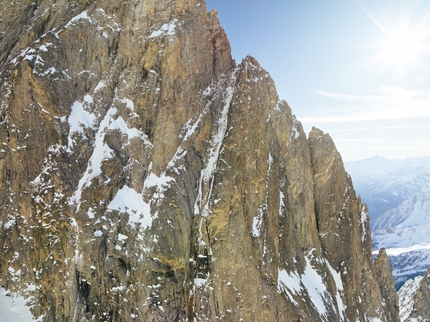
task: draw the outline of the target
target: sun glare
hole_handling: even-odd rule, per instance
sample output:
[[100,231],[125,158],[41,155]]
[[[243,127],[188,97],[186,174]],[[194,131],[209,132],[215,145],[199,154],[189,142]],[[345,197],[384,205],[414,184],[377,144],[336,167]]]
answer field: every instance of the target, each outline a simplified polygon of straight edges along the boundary
[[386,35],[387,39],[381,43],[381,47],[383,50],[382,54],[389,62],[397,65],[406,63],[413,62],[419,58],[417,57],[421,52],[422,46],[420,37],[418,37],[408,30],[400,30],[398,31],[393,31]]
[[376,26],[382,33],[381,37],[375,41],[371,47],[376,48],[377,53],[368,60],[368,65],[375,65],[379,66],[382,72],[386,71],[389,67],[393,67],[397,76],[403,76],[412,65],[417,65],[430,72],[430,67],[422,60],[423,54],[428,53],[430,48],[429,44],[430,32],[430,25],[428,21],[427,16],[414,25],[410,23],[411,17],[403,17],[394,23],[384,25],[367,12],[368,16]]

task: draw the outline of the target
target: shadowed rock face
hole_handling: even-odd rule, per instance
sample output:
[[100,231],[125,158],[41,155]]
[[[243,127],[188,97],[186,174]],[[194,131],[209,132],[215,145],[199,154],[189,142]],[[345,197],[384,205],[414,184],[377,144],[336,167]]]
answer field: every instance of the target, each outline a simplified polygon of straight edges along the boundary
[[[369,321],[378,318],[384,321],[396,321],[398,315],[387,315],[395,304],[384,300],[386,279],[378,279],[371,258],[371,246],[367,210],[355,193],[331,138],[319,130],[313,129],[308,139],[285,101],[279,101],[273,81],[265,70],[249,55],[238,66],[231,58],[229,43],[214,11],[207,13],[205,2],[197,0],[157,1],[17,1],[0,4],[0,110],[0,192],[1,248],[0,285],[27,297],[35,316],[47,321],[181,321],[187,320],[262,321]],[[385,276],[390,275],[389,267],[383,266]]]

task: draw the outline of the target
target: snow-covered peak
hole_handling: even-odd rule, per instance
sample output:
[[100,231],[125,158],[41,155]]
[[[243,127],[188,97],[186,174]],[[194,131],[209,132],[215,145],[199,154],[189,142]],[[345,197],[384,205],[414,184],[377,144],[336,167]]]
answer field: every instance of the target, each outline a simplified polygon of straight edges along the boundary
[[405,159],[397,159],[391,160],[379,157],[376,157],[354,162],[345,162],[345,168],[353,179],[354,184],[359,187],[363,187],[363,191],[357,190],[364,196],[377,193],[384,192],[407,199],[423,192],[430,191],[430,157],[413,158]]
[[430,157],[426,157],[390,160],[382,157],[376,157],[358,161],[345,163],[345,168],[352,178],[356,191],[368,205],[370,217],[373,219],[387,211],[396,207],[402,202],[419,194],[430,191]]
[[375,230],[384,227],[396,227],[400,225],[403,227],[410,227],[430,224],[430,191],[416,196],[411,199],[405,201],[397,207],[386,212],[378,217],[372,224],[372,229]]
[[430,191],[419,195],[409,200],[405,201],[397,207],[383,214],[374,221],[373,226],[372,235],[373,245],[375,249],[386,248],[392,266],[395,279],[398,286],[405,281],[418,275],[423,275],[430,265]]
[[357,161],[349,162],[345,162],[345,167],[350,175],[358,181],[368,180],[369,177],[380,177],[399,172],[408,173],[412,174],[417,171],[420,172],[422,171],[430,173],[430,157],[425,157],[401,159],[389,159],[375,155],[374,157]]

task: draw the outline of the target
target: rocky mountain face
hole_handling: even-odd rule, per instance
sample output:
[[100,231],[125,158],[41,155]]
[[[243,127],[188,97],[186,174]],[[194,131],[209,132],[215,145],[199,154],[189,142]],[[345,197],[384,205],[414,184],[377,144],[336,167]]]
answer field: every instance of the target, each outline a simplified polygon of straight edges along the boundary
[[20,0],[0,3],[0,191],[0,282],[9,292],[26,298],[34,316],[44,321],[398,321],[396,301],[391,294],[390,265],[373,264],[368,212],[355,192],[331,137],[314,128],[307,138],[286,102],[278,99],[274,83],[267,72],[250,56],[238,64],[233,61],[228,40],[214,11],[208,13],[203,0],[151,0],[109,1]]
[[401,308],[400,315],[401,321],[407,322],[420,321],[430,321],[430,308],[428,304],[430,301],[430,268],[424,276],[419,276],[406,282],[399,291],[399,299]]

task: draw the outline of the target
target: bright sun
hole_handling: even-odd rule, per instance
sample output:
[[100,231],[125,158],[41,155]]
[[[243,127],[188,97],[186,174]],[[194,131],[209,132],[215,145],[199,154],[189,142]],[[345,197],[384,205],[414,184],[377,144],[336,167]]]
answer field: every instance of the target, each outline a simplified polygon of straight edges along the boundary
[[426,19],[423,19],[415,25],[411,26],[409,17],[403,17],[395,24],[390,24],[386,26],[382,24],[371,15],[367,13],[369,17],[382,33],[382,37],[371,46],[377,49],[377,53],[368,60],[369,65],[378,65],[383,73],[389,66],[393,67],[397,76],[403,76],[409,67],[415,65],[419,65],[420,67],[430,71],[430,67],[419,58],[430,49],[429,42],[430,32]]
[[419,37],[409,30],[398,30],[386,34],[387,38],[386,40],[381,42],[381,47],[383,51],[381,55],[391,63],[404,65],[402,64],[413,62],[419,58],[417,56],[421,53],[421,49],[422,45],[420,37]]

